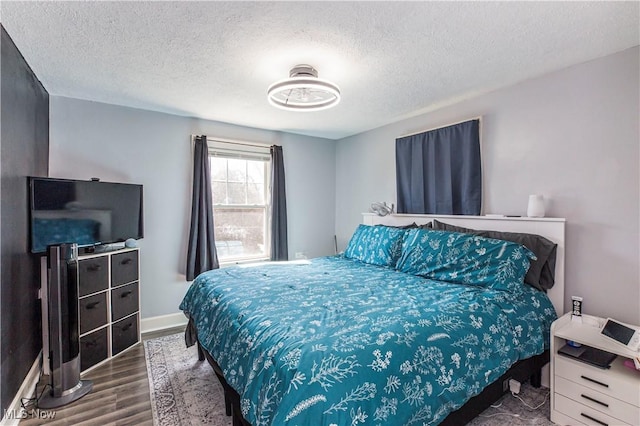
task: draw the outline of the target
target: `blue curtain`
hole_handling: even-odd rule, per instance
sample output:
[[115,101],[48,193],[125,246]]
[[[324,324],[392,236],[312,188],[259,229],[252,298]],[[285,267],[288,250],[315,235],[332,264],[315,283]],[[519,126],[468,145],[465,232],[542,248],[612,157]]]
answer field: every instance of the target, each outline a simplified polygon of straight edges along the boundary
[[479,119],[465,122],[418,134],[396,139],[397,212],[419,214],[444,214],[479,215],[481,211],[482,193],[482,182],[479,135]]
[[288,260],[287,221],[285,178],[284,165],[282,147],[274,145],[270,147],[271,159],[271,175],[270,190],[271,198],[270,202],[271,206],[271,260]]
[[214,235],[213,206],[207,139],[204,135],[195,137],[193,186],[191,224],[188,245],[186,277],[189,282],[201,273],[210,270],[219,268],[219,265]]

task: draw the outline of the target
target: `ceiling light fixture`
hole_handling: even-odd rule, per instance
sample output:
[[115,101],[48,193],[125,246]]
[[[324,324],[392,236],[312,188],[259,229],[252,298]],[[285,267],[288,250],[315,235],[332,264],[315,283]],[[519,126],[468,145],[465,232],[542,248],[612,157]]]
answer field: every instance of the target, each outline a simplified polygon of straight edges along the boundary
[[317,70],[309,65],[298,65],[290,70],[290,78],[279,81],[271,85],[268,90],[268,100],[272,105],[286,110],[297,111],[316,111],[330,108],[338,104],[341,98],[338,86],[326,80],[319,79]]

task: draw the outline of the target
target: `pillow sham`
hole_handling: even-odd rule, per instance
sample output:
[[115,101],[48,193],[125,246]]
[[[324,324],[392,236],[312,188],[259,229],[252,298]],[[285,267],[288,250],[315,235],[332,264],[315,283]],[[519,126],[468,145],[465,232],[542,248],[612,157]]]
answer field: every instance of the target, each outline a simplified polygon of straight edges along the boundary
[[537,260],[532,260],[524,281],[538,290],[545,291],[553,287],[555,280],[555,270],[557,245],[546,238],[539,235],[523,233],[478,230],[456,226],[434,220],[433,223],[434,229],[474,234],[483,237],[492,238],[514,242],[523,245],[535,254]]
[[379,266],[394,267],[400,255],[402,242],[405,229],[398,228],[381,225],[371,226],[360,224],[351,238],[344,253],[344,257]]
[[530,260],[535,258],[534,254],[522,245],[506,241],[482,237],[470,234],[435,230],[411,229],[405,232],[401,255],[396,267],[400,271],[432,279],[454,283],[479,286],[497,289],[508,290],[514,285],[521,285],[529,268]]

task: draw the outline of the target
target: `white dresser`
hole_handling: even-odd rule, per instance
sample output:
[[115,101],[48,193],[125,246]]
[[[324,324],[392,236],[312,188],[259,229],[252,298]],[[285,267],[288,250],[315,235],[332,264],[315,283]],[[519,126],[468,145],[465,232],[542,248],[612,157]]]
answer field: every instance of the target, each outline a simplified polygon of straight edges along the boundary
[[[604,323],[604,319],[585,315],[582,323],[572,322],[570,312],[554,322],[551,329],[551,421],[560,425],[588,425],[603,426],[623,425],[640,426],[640,373],[623,366],[625,359],[631,358],[634,353],[600,334],[600,326]],[[558,349],[564,346],[569,339],[581,344],[614,353],[618,355],[609,369],[602,369],[557,353]]]

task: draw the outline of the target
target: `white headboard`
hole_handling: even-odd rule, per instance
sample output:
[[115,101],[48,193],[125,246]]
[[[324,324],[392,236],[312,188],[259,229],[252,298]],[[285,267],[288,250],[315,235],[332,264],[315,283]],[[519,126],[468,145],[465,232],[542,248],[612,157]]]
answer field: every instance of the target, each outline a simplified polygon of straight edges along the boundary
[[475,229],[536,234],[544,237],[558,244],[556,257],[555,278],[555,284],[547,293],[559,317],[565,312],[564,304],[565,252],[565,218],[534,218],[478,216],[444,215],[429,215],[395,214],[382,217],[371,213],[363,213],[363,224],[370,225],[392,225],[425,224],[435,219],[453,225]]

